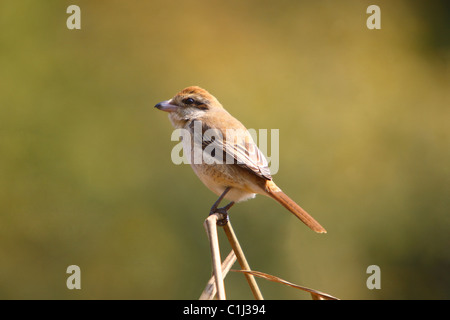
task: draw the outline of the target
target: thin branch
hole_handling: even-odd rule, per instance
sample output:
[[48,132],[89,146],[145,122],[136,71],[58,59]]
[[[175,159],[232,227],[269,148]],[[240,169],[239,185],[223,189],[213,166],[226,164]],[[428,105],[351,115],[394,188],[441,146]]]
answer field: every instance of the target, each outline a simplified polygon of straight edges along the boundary
[[[213,275],[208,282],[206,286],[199,299],[200,300],[213,300],[217,292],[215,282],[215,278]],[[231,250],[229,254],[226,258],[222,264],[222,269],[223,279],[224,279],[234,263],[236,262],[236,255],[235,255],[233,250]]]
[[217,228],[216,223],[217,225],[218,215],[216,214],[212,214],[205,220],[204,225],[210,244],[212,262],[213,272],[214,277],[217,290],[217,296],[219,300],[225,300],[226,298],[223,277],[222,273],[220,252],[218,239]]
[[[242,270],[250,271],[251,270],[236,236],[229,220],[223,227],[227,237],[240,265]],[[247,281],[256,300],[262,300],[264,299],[254,277],[252,274],[245,273]]]

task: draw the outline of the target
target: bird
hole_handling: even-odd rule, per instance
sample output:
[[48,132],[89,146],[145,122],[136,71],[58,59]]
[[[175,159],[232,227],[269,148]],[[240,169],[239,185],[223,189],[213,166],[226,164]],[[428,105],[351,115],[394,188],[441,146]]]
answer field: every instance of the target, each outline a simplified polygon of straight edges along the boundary
[[[267,196],[275,200],[292,213],[316,233],[326,233],[325,229],[309,214],[276,185],[271,175],[267,160],[252,139],[251,135],[243,124],[229,113],[216,98],[206,90],[197,86],[189,86],[178,92],[173,98],[157,103],[154,108],[167,112],[170,121],[175,129],[184,130],[186,134],[182,135],[183,151],[188,157],[193,170],[200,180],[213,192],[219,197],[210,210],[210,214],[221,213],[226,217],[225,222],[228,217],[228,210],[236,203],[254,198],[258,194]],[[223,199],[230,200],[229,204],[221,208],[217,208]]]

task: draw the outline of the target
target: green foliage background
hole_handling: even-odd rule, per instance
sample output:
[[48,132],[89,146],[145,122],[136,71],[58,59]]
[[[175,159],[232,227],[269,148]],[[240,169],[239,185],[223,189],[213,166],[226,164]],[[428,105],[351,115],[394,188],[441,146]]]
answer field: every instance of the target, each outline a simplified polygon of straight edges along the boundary
[[[231,220],[252,268],[346,299],[450,299],[449,130],[450,82],[449,4],[444,1],[255,1],[196,1],[0,1],[0,299],[197,299],[211,273],[209,250],[202,223],[216,196],[204,187],[188,166],[175,166],[169,156],[175,142],[170,140],[172,129],[166,115],[152,107],[188,85],[201,85],[217,97],[227,109],[249,128],[280,129],[280,169],[274,180],[328,229],[328,235],[315,235],[273,200],[262,197],[233,207]],[[265,299],[309,299],[308,295],[288,287],[259,280]],[[225,279],[228,298],[253,298],[242,275],[233,272]],[[381,6],[381,30],[366,29],[366,8],[372,3]],[[66,289],[66,267],[73,264],[80,266],[82,290]],[[381,268],[381,290],[366,289],[366,268],[373,263]],[[67,6],[74,3],[81,7],[81,30],[66,29]],[[220,235],[224,256],[229,252],[227,241]]]

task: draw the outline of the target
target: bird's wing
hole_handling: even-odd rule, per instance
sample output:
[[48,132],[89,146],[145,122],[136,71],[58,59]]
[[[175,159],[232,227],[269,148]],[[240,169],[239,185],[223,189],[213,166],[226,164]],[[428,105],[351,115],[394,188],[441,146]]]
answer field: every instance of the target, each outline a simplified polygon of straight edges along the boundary
[[253,172],[259,176],[268,180],[272,179],[268,165],[267,159],[265,157],[256,145],[247,130],[244,134],[239,134],[231,139],[228,133],[225,142],[225,148],[227,155],[231,155],[236,161],[236,164],[244,168]]
[[202,134],[201,138],[198,134],[194,133],[195,141],[200,142],[204,153],[213,158],[219,163],[234,164],[238,165],[267,180],[272,180],[267,160],[263,154],[258,148],[254,142],[250,134],[245,128],[236,130],[232,129],[221,130],[212,128],[201,122]]

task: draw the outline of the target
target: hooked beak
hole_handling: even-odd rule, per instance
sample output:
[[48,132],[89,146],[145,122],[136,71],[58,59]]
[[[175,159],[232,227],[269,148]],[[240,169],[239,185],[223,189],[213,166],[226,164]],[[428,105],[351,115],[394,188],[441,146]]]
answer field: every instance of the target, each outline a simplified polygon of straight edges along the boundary
[[179,107],[171,103],[172,100],[165,100],[167,101],[163,101],[155,105],[155,109],[156,108],[163,111],[170,112],[174,112]]

